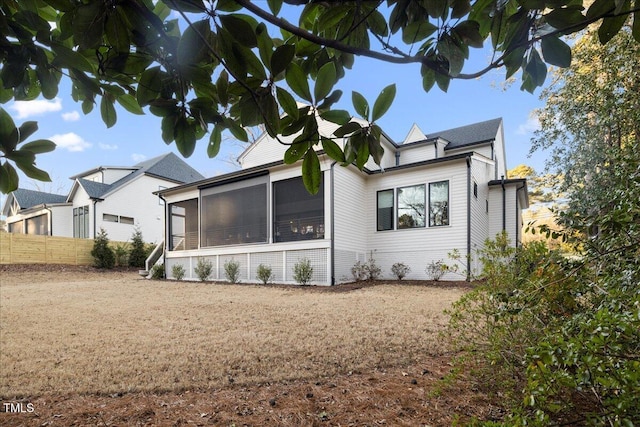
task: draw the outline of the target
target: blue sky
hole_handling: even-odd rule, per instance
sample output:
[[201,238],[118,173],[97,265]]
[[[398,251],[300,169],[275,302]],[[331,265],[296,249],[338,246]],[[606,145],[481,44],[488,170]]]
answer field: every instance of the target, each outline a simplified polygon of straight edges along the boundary
[[[447,94],[435,87],[428,93],[423,92],[418,65],[393,65],[365,58],[357,58],[354,67],[336,86],[345,93],[337,107],[353,111],[351,104],[351,91],[355,90],[363,94],[372,104],[380,91],[389,84],[396,83],[397,93],[395,101],[390,110],[378,123],[389,136],[397,142],[403,141],[413,123],[428,133],[499,117],[504,119],[505,136],[507,155],[507,167],[511,168],[521,163],[529,164],[539,171],[544,169],[544,155],[540,153],[528,159],[532,131],[538,126],[533,111],[544,104],[538,98],[539,90],[533,95],[519,90],[520,81],[504,89],[504,70],[493,71],[478,79],[452,81]],[[59,145],[54,152],[37,156],[37,166],[49,172],[53,182],[42,184],[21,176],[20,187],[65,194],[72,184],[68,177],[97,166],[125,166],[172,151],[178,154],[174,144],[168,146],[161,140],[160,119],[147,112],[144,116],[132,115],[119,107],[117,124],[108,130],[102,121],[98,106],[88,115],[82,114],[81,105],[71,99],[69,82],[63,80],[57,98],[51,101],[39,100],[26,103],[11,102],[3,106],[18,124],[28,120],[36,120],[40,130],[30,139],[49,138]],[[207,136],[198,145],[194,154],[185,161],[208,177],[237,169],[227,160],[238,155],[244,149],[240,144],[226,140],[218,157],[210,160],[206,154]],[[485,67],[489,60],[489,52],[475,49],[463,72],[473,72]]]

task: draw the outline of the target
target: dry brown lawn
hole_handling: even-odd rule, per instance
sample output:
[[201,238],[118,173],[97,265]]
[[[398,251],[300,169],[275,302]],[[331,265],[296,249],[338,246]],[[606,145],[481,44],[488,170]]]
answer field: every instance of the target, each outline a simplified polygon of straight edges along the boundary
[[[77,405],[108,407],[104,400],[112,400],[111,414],[127,399],[144,398],[133,405],[139,411],[111,418],[82,410],[74,419],[80,425],[165,425],[158,416],[158,408],[167,407],[170,396],[181,396],[176,407],[190,407],[203,424],[227,424],[251,420],[255,405],[246,413],[231,401],[227,419],[222,410],[194,409],[213,400],[210,392],[231,393],[229,400],[243,401],[242,393],[260,397],[265,414],[273,413],[296,387],[336,387],[336,383],[351,377],[354,382],[391,375],[402,376],[402,388],[416,389],[416,376],[428,374],[427,364],[440,377],[446,374],[446,342],[438,334],[447,320],[442,311],[465,292],[463,288],[383,284],[345,291],[309,288],[220,284],[143,280],[131,272],[100,273],[89,269],[77,269],[33,272],[23,269],[0,269],[0,402],[33,402],[40,414],[0,414],[0,424],[38,421],[33,425],[67,425],[65,414],[76,413],[68,401],[74,398]],[[301,409],[272,419],[276,424],[295,425],[330,421],[332,414],[322,410]],[[294,401],[313,399],[314,391],[307,391]],[[423,387],[419,397],[423,402],[428,394]],[[194,403],[185,397],[203,395]]]

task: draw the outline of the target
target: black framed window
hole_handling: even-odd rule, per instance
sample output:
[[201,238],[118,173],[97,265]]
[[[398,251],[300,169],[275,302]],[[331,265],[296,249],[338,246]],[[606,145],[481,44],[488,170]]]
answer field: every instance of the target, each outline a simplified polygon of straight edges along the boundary
[[73,209],[73,229],[75,238],[89,238],[89,205]]
[[202,205],[201,212],[201,246],[215,246],[267,242],[267,184],[259,184],[201,196]]
[[310,194],[305,188],[301,177],[274,182],[273,186],[274,214],[274,242],[284,242],[302,240],[323,239],[325,234],[324,211],[324,186],[322,180],[318,193],[314,195]]
[[425,184],[411,186],[398,188],[397,193],[397,229],[417,228],[425,227],[426,223],[425,216],[426,197],[425,190]]
[[391,230],[393,229],[394,219],[394,189],[377,191],[377,231]]
[[169,251],[198,249],[198,199],[187,200],[170,204],[169,209],[170,221],[169,226],[170,228],[169,233],[170,237],[169,244]]
[[429,183],[429,226],[444,226],[449,225],[449,181],[439,181],[441,182]]

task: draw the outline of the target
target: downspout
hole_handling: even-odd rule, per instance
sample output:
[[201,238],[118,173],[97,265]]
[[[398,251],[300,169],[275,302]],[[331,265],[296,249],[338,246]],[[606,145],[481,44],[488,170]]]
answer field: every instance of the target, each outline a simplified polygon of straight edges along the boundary
[[[331,164],[330,171],[330,213],[331,219],[330,242],[330,251],[331,273],[331,286],[336,285],[335,278],[335,214],[334,191],[335,187],[334,176],[334,168],[337,162],[335,161]],[[400,160],[399,159],[399,152],[396,152],[396,161]]]
[[505,179],[503,174],[502,176],[502,180],[501,184],[502,190],[502,208],[502,230],[506,232],[506,196]]
[[93,231],[93,238],[95,239],[97,235],[96,230],[97,232],[97,218],[96,205],[99,200],[100,199],[93,198],[95,199],[91,199],[93,202],[93,224],[94,222]]
[[435,158],[438,159],[438,141],[437,138],[434,142],[434,148],[435,154]]
[[49,209],[45,203],[43,206],[43,208],[49,212],[49,216],[48,214],[49,220],[49,235],[52,236],[53,236],[52,229],[53,224],[52,221],[52,212],[50,208]]
[[[164,228],[163,226],[164,233],[163,254],[162,256],[163,260],[163,264],[165,267],[165,278],[166,276],[166,254],[168,250],[168,237],[170,237],[168,231],[169,226],[169,221],[167,221],[168,215],[168,205],[165,198],[162,195],[158,194],[158,196],[163,202],[165,207],[164,212]],[[186,230],[186,224],[185,227]]]
[[[395,166],[399,166],[400,164],[400,151],[396,150],[395,155]],[[332,167],[333,169],[333,164]]]
[[471,274],[471,161],[471,157],[466,157],[467,169],[467,258],[467,276],[466,280],[470,282]]
[[525,184],[521,185],[523,186],[517,187],[516,192],[515,214],[515,228],[516,228],[515,232],[516,238],[515,242],[517,248],[519,245],[519,231],[520,233],[519,224],[520,224],[519,219],[520,215],[518,203],[518,196],[519,192],[525,188]]

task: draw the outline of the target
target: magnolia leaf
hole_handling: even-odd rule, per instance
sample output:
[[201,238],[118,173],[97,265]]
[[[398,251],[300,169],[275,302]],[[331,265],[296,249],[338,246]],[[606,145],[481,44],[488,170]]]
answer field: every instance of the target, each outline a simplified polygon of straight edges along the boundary
[[388,110],[392,104],[396,94],[396,84],[391,84],[383,89],[376,100],[372,112],[372,121],[376,121],[380,119]]
[[144,115],[144,112],[137,102],[135,97],[129,94],[122,94],[116,98],[119,104],[129,112],[133,114],[140,115]]
[[276,16],[278,15],[282,6],[283,1],[281,0],[267,0],[268,5],[273,15]]
[[284,160],[285,164],[292,164],[296,162],[304,156],[306,151],[310,148],[308,142],[301,142],[299,143],[295,143],[290,146],[286,151],[284,155]]
[[314,89],[314,93],[316,102],[317,103],[328,95],[333,87],[337,81],[336,71],[335,66],[333,62],[328,62],[319,69]]
[[[635,12],[634,12],[633,16],[632,33],[633,36],[636,41],[640,43],[640,10]],[[635,4],[638,4],[637,0]]]
[[37,122],[33,121],[27,121],[22,124],[19,128],[19,142],[23,142],[30,136],[38,130],[38,126]]
[[305,187],[310,194],[317,194],[319,190],[322,179],[321,180],[322,174],[320,168],[320,163],[317,154],[311,146],[305,154],[302,166],[302,176]]
[[312,99],[306,75],[298,64],[292,62],[288,67],[286,71],[286,81],[289,86],[296,94],[308,102],[312,102]]
[[159,97],[162,86],[162,72],[158,65],[143,72],[140,78],[137,91],[137,101],[140,107],[149,105],[149,102]]
[[275,49],[271,57],[270,63],[270,67],[272,74],[274,77],[286,70],[289,65],[293,59],[295,52],[295,46],[288,44],[283,44]]
[[9,162],[5,162],[4,164],[0,166],[0,192],[7,194],[17,189],[19,182],[19,177],[15,169]]
[[32,163],[16,163],[19,169],[28,177],[40,181],[47,182],[51,182],[51,179],[48,173],[38,168]]
[[343,152],[337,144],[331,139],[322,137],[321,139],[324,152],[331,158],[338,162],[343,163],[345,162],[345,157]]
[[296,101],[289,92],[279,87],[276,87],[276,95],[279,103],[282,108],[285,112],[290,117],[295,120],[298,118],[299,112]]
[[206,9],[202,0],[161,0],[170,8],[179,11],[183,12],[198,13],[205,13]]
[[222,25],[231,35],[234,39],[247,48],[253,48],[257,46],[257,38],[253,28],[245,19],[240,18],[241,15],[219,15],[219,18]]
[[196,143],[196,134],[195,123],[183,116],[179,116],[176,121],[174,135],[177,148],[183,157],[188,158],[193,154]]
[[402,38],[405,44],[410,44],[421,41],[433,34],[438,28],[438,27],[426,20],[418,20],[402,28],[403,33]]
[[0,107],[0,144],[2,147],[4,152],[7,153],[13,150],[16,146],[19,141],[19,133],[12,118],[4,109]]
[[351,120],[351,116],[348,111],[344,110],[328,110],[320,113],[320,117],[324,120],[341,125],[341,126],[347,124]]
[[112,127],[117,122],[117,116],[113,101],[111,95],[104,94],[101,100],[100,106],[101,116],[103,121],[108,128]]
[[608,42],[620,31],[627,19],[627,15],[621,15],[619,16],[611,17],[607,17],[603,19],[601,24],[598,30],[599,39],[602,44],[606,44]]
[[29,151],[35,154],[40,154],[53,151],[56,147],[55,143],[49,140],[43,139],[38,139],[40,140],[35,140],[22,145],[20,149],[22,151]]
[[569,67],[571,63],[571,48],[565,43],[557,37],[550,36],[543,38],[541,43],[542,53],[546,62],[553,65],[564,68]]
[[369,120],[369,115],[370,111],[368,102],[366,100],[363,95],[356,91],[352,91],[352,102],[355,109],[358,114],[365,120]]
[[224,123],[235,138],[243,142],[248,142],[249,140],[247,133],[237,122],[231,119],[224,118]]
[[360,124],[356,122],[350,122],[343,125],[339,128],[333,133],[336,137],[343,137],[358,131],[362,128]]
[[213,158],[217,156],[219,152],[221,146],[222,136],[222,132],[220,126],[214,126],[210,136],[209,144],[207,148],[207,153],[209,158]]

